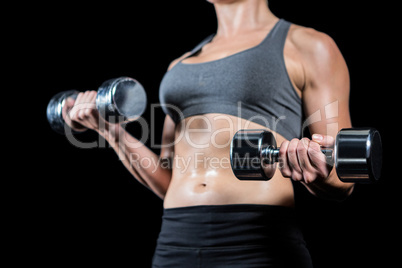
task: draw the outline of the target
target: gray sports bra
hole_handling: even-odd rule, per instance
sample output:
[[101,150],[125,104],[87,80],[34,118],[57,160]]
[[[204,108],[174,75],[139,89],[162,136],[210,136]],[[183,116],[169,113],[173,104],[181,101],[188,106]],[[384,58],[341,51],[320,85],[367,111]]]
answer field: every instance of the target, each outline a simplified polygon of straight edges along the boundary
[[[256,46],[237,53],[224,58],[203,63],[187,64],[180,62],[165,74],[160,86],[160,100],[163,110],[177,123],[190,116],[211,113],[221,113],[236,116],[262,125],[282,135],[287,139],[297,138],[301,137],[302,123],[302,103],[291,82],[286,69],[283,52],[285,42],[290,25],[287,21],[280,19],[261,43]],[[188,57],[192,56],[201,51],[202,47],[213,39],[213,34],[193,49]]]

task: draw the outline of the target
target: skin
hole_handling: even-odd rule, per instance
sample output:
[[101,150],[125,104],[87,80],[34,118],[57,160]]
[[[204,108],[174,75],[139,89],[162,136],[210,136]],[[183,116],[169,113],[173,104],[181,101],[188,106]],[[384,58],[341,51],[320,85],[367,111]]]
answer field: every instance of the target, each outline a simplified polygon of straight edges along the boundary
[[[238,204],[244,203],[294,206],[294,195],[291,180],[300,182],[314,195],[328,199],[343,200],[353,192],[353,184],[340,182],[332,166],[326,163],[324,155],[320,152],[321,146],[329,147],[333,146],[335,136],[341,128],[352,127],[349,111],[349,73],[345,62],[334,41],[327,35],[310,28],[292,25],[287,36],[284,49],[284,58],[288,74],[297,94],[301,97],[306,118],[310,118],[308,125],[310,133],[314,133],[311,140],[307,138],[287,140],[279,134],[274,132],[277,143],[280,147],[280,162],[273,178],[268,181],[240,181],[232,173],[229,160],[230,142],[235,132],[240,129],[260,129],[265,127],[234,116],[213,113],[188,117],[176,125],[170,117],[166,116],[163,128],[161,154],[157,155],[125,131],[123,127],[102,122],[95,108],[96,91],[88,91],[79,94],[76,100],[68,99],[64,115],[66,122],[75,129],[89,128],[95,130],[106,139],[119,155],[122,162],[134,177],[164,200],[164,208],[203,205]],[[263,40],[279,19],[270,11],[265,0],[209,0],[215,7],[218,23],[218,27],[215,38],[204,47],[198,55],[187,58],[188,52],[170,64],[169,69],[182,60],[184,64],[200,63],[224,58],[257,45]],[[167,167],[166,160],[171,158],[171,167]],[[144,164],[145,159],[152,165]]]

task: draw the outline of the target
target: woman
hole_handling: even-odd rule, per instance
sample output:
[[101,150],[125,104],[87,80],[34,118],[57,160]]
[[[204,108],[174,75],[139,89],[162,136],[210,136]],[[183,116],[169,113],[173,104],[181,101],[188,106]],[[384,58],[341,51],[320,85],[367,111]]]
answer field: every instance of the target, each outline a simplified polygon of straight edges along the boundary
[[[159,156],[145,146],[131,146],[139,143],[120,126],[104,123],[105,127],[99,128],[99,117],[94,107],[96,91],[81,92],[75,102],[69,101],[71,109],[64,120],[77,131],[83,127],[95,130],[107,140],[121,157],[123,163],[135,178],[164,200],[164,213],[162,227],[153,261],[155,267],[312,267],[311,260],[293,215],[294,199],[292,180],[303,184],[313,195],[341,201],[351,194],[354,185],[341,182],[333,168],[325,163],[325,157],[320,151],[320,146],[332,146],[339,128],[352,127],[349,112],[349,74],[343,57],[332,39],[328,36],[315,30],[292,24],[275,16],[269,9],[266,0],[208,0],[214,5],[217,17],[218,27],[216,34],[206,39],[190,52],[172,62],[161,84],[160,97],[166,113],[162,137],[163,147]],[[270,181],[239,181],[233,174],[228,159],[230,142],[235,132],[240,129],[263,129],[272,130],[280,148],[280,167]],[[300,139],[303,126],[308,126],[312,139]],[[302,122],[302,113],[310,120]],[[144,159],[148,159],[147,165],[141,165]]]

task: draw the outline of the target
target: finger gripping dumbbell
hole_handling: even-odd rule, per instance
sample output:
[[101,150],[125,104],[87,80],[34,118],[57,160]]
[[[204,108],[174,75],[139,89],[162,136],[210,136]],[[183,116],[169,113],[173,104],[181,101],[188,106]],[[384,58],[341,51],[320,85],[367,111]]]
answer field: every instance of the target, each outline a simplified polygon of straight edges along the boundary
[[[378,131],[372,128],[350,128],[340,130],[336,137],[335,145],[333,149],[321,149],[325,155],[328,163],[334,164],[338,177],[344,182],[352,182],[369,183],[376,182],[381,178],[382,158],[382,144],[380,135]],[[276,170],[279,159],[279,149],[276,144],[275,138],[271,132],[266,130],[239,130],[234,136],[231,143],[230,152],[230,159],[233,172],[238,179],[243,180],[268,180],[272,178]]]
[[[117,123],[130,122],[135,120],[142,115],[146,107],[147,97],[143,86],[135,79],[127,77],[120,77],[106,81],[98,88],[96,99],[96,107],[100,115],[108,122]],[[47,118],[50,125],[53,130],[63,135],[68,127],[63,119],[63,108],[68,98],[76,99],[79,93],[77,90],[70,90],[68,91],[61,92],[52,97],[47,107]]]

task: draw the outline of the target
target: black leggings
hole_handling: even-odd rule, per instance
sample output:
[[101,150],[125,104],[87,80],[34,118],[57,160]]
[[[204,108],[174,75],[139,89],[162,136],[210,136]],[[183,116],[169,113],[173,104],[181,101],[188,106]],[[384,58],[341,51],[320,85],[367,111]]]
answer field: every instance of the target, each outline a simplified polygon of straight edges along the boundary
[[162,268],[166,267],[175,268],[199,268],[206,267],[210,268],[225,267],[253,268],[262,267],[286,267],[311,268],[312,264],[310,256],[305,244],[302,234],[297,226],[293,209],[279,206],[239,204],[241,205],[197,206],[165,209],[164,212],[162,225],[153,259],[153,268]]

